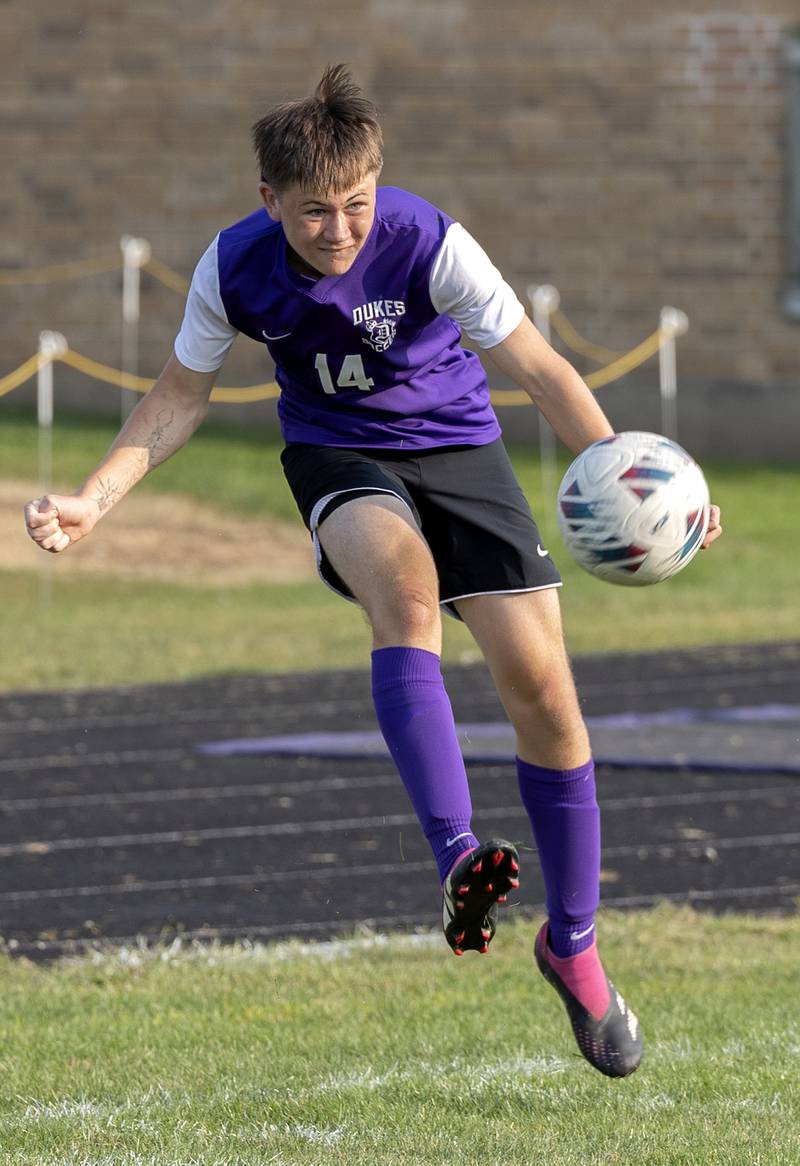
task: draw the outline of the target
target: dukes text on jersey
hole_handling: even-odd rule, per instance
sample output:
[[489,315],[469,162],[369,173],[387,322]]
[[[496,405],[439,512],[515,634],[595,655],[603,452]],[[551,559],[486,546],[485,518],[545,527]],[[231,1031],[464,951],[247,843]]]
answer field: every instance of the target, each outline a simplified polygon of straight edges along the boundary
[[406,313],[405,301],[383,299],[371,301],[354,308],[352,313],[354,325],[362,325],[369,334],[362,341],[378,352],[386,351],[394,341],[397,327],[396,319]]

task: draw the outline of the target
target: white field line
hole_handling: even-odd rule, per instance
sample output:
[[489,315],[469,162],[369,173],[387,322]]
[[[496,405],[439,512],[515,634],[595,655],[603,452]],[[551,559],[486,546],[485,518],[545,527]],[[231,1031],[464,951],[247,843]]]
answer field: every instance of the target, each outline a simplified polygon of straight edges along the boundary
[[322,777],[298,781],[193,787],[180,787],[165,789],[51,796],[0,800],[0,810],[7,812],[38,810],[80,808],[97,805],[108,807],[177,801],[211,800],[247,797],[266,797],[322,791],[379,788],[397,786],[400,780],[395,773],[368,777]]
[[[241,1159],[231,1157],[210,1159],[206,1155],[201,1158],[183,1158],[179,1159],[152,1156],[144,1157],[135,1152],[127,1151],[118,1151],[111,1155],[88,1158],[84,1157],[54,1158],[49,1154],[32,1157],[26,1150],[23,1157],[16,1152],[12,1158],[3,1157],[3,1166],[244,1166]],[[287,1159],[271,1156],[264,1161],[264,1166],[295,1166]]]
[[678,892],[612,897],[604,897],[602,905],[611,909],[655,906],[663,902],[692,905],[696,902],[734,901],[761,898],[773,896],[792,897],[800,895],[800,882],[703,890],[691,890]]
[[[479,1095],[502,1084],[504,1095],[531,1098],[573,1096],[569,1084],[555,1085],[552,1079],[584,1071],[578,1056],[532,1055],[521,1052],[514,1055],[480,1060],[459,1057],[444,1061],[419,1060],[408,1066],[397,1064],[380,1071],[369,1064],[345,1073],[335,1073],[291,1090],[290,1099],[296,1106],[320,1096],[342,1097],[421,1085],[447,1096]],[[112,1124],[119,1135],[128,1129],[154,1129],[159,1110],[174,1115],[177,1108],[198,1105],[235,1104],[246,1107],[251,1094],[227,1088],[205,1098],[184,1093],[175,1098],[165,1091],[136,1093],[117,1105],[91,1098],[19,1099],[26,1105],[24,1111],[3,1117],[0,1128],[18,1128],[34,1123],[74,1123],[105,1128]],[[684,1065],[688,1062],[728,1068],[733,1060],[764,1052],[765,1043],[778,1054],[794,1053],[798,1036],[796,1028],[780,1032],[758,1032],[731,1045],[694,1044],[687,1040],[680,1042],[652,1042],[648,1047],[648,1061],[663,1065]],[[232,1136],[251,1141],[253,1134],[283,1134],[323,1146],[335,1146],[345,1135],[345,1126],[326,1128],[303,1122],[254,1127],[250,1122]],[[777,1092],[770,1096],[721,1098],[700,1107],[707,1112],[749,1112],[768,1116],[785,1111],[785,1099]],[[674,1095],[667,1090],[642,1091],[633,1104],[643,1113],[677,1110],[686,1103],[682,1093],[677,1087]],[[113,1159],[114,1165],[146,1161],[124,1151]],[[269,1092],[282,1101],[285,1095],[279,1087]],[[97,1166],[111,1158],[83,1159]]]
[[[125,947],[111,948],[111,961],[129,964],[159,960],[171,963],[189,960],[214,965],[245,960],[281,964],[296,961],[311,961],[327,963],[353,958],[367,951],[393,949],[397,943],[401,948],[423,950],[440,948],[443,941],[440,931],[422,931],[407,934],[370,930],[371,922],[363,920],[346,920],[342,930],[369,931],[354,938],[322,940],[318,939],[284,938],[271,942],[235,937],[235,949],[212,938],[210,948],[207,939],[190,939],[186,936],[177,937],[165,951],[154,951],[142,937],[136,937]],[[99,964],[108,962],[106,948],[92,952],[91,961]],[[298,935],[314,932],[315,924],[297,924],[292,930]],[[281,933],[279,928],[255,928],[257,933],[267,936]],[[418,922],[418,915],[398,917],[403,924],[410,925]]]
[[[78,808],[97,805],[108,807],[189,800],[210,800],[245,797],[265,797],[333,790],[347,790],[397,787],[400,778],[393,773],[359,777],[349,776],[313,778],[287,782],[171,788],[152,790],[45,796],[37,798],[0,799],[0,810],[7,812]],[[800,795],[800,785],[787,779],[784,785],[743,789],[726,789],[654,795],[639,795],[601,799],[601,810],[608,811],[722,803],[737,801],[760,801],[773,796]],[[507,772],[507,767],[491,767],[497,772]]]
[[[328,882],[334,879],[417,874],[432,870],[430,861],[409,861],[398,863],[323,867],[293,871],[279,871],[266,874],[250,873],[87,885],[0,892],[0,904],[12,905],[33,902],[144,894],[229,887],[249,887],[316,882]],[[793,894],[800,892],[800,883],[784,883],[761,886],[745,886],[706,891],[691,891],[620,897],[604,897],[604,905],[635,906],[671,899],[680,900],[757,897],[772,893]],[[608,857],[604,850],[602,857]]]
[[180,761],[186,758],[189,751],[184,748],[162,748],[164,749],[142,750],[105,751],[92,754],[53,754],[44,756],[17,758],[5,758],[0,761],[0,772],[22,773],[38,769],[60,769],[101,767],[113,767],[130,764],[144,764],[150,762],[161,762]]
[[28,889],[20,891],[0,892],[0,903],[9,904],[71,898],[99,897],[219,887],[256,886],[287,883],[293,885],[301,882],[328,881],[333,879],[390,875],[400,872],[415,873],[433,870],[431,861],[412,862],[341,867],[337,866],[291,871],[279,871],[268,874],[244,874],[194,877],[89,886],[47,888],[43,890]]
[[[91,714],[56,717],[32,714],[0,722],[0,733],[59,733],[72,729],[129,727],[220,722],[230,724],[243,721],[256,722],[264,719],[264,699],[248,706],[235,705],[234,709],[218,704],[200,708],[170,710],[167,714],[159,709],[130,713]],[[774,669],[760,668],[737,674],[732,669],[624,680],[579,683],[580,696],[667,693],[679,692],[682,696],[689,691],[716,691],[723,681],[726,689],[751,687],[762,691],[771,687],[782,688],[787,681],[795,682],[797,678],[796,664]],[[346,710],[362,711],[369,699],[365,689],[364,698],[345,698],[323,701],[314,706],[315,719],[328,714],[336,721]],[[308,695],[281,693],[277,687],[264,689],[262,694],[279,703],[281,710],[292,711],[308,707]],[[464,691],[455,702],[459,709],[484,705],[493,695],[489,687],[472,698]],[[231,691],[232,702],[237,699],[235,686]],[[132,695],[140,690],[131,688]]]
[[[33,853],[42,854],[89,849],[117,849],[139,846],[178,844],[190,840],[194,842],[269,837],[298,836],[310,833],[334,834],[359,830],[375,830],[416,824],[418,818],[412,813],[353,818],[192,829],[143,833],[35,840],[0,845],[0,858]],[[656,856],[666,848],[672,853],[696,850],[697,840],[666,839],[659,842],[636,844],[609,848],[602,851],[603,858]],[[800,832],[725,838],[710,837],[706,841],[716,849],[741,849],[793,845],[800,842]],[[527,818],[524,808],[518,805],[479,810],[479,816],[484,820]]]
[[87,1118],[106,1118],[118,1111],[118,1107],[95,1101],[80,1099],[65,1098],[55,1102],[30,1101],[27,1105],[24,1113],[19,1120],[20,1124],[44,1121],[63,1120],[83,1120]]
[[612,847],[602,850],[601,858],[636,857],[645,858],[655,856],[672,857],[675,853],[695,852],[705,844],[716,850],[758,849],[765,847],[779,847],[796,845],[800,840],[800,832],[771,835],[760,835],[741,838],[737,837],[725,838],[710,837],[700,841],[695,840],[667,839],[658,843]]
[[316,1084],[300,1090],[297,1096],[303,1098],[356,1091],[374,1092],[396,1084],[404,1085],[422,1079],[435,1082],[438,1087],[447,1092],[455,1089],[460,1096],[467,1090],[488,1085],[499,1080],[526,1079],[560,1075],[573,1066],[574,1058],[568,1059],[556,1056],[530,1056],[518,1054],[512,1057],[481,1060],[476,1061],[458,1058],[445,1062],[418,1061],[410,1068],[393,1067],[383,1072],[376,1072],[371,1066],[350,1072],[334,1074]]
[[[136,712],[118,712],[57,717],[30,715],[14,720],[0,721],[0,733],[26,733],[39,736],[49,733],[62,733],[74,730],[133,728],[220,723],[227,725],[242,723],[249,724],[263,722],[265,715],[264,702],[243,706],[237,702],[234,693],[229,702],[201,708],[178,707],[165,712],[161,709]],[[322,701],[313,705],[315,721],[328,716],[338,724],[343,712],[362,712],[370,699],[366,685],[364,697]],[[269,715],[271,725],[285,718],[283,714],[290,714],[294,723],[297,719],[295,710],[309,707],[309,697],[305,695],[291,699],[278,692],[265,692],[264,697],[276,703],[277,715],[271,708]],[[179,693],[178,700],[184,695]]]
[[340,1141],[344,1135],[344,1127],[338,1127],[328,1130],[307,1124],[285,1125],[282,1131],[276,1126],[270,1126],[270,1132],[282,1132],[309,1142],[313,1144],[328,1146],[334,1145]]
[[[334,924],[318,921],[265,926],[203,928],[184,931],[164,948],[156,937],[143,935],[105,936],[100,940],[52,940],[43,945],[11,939],[7,942],[8,951],[25,951],[43,946],[52,951],[65,951],[69,960],[89,959],[99,964],[110,962],[135,965],[147,961],[163,960],[167,961],[200,960],[212,965],[238,959],[289,960],[296,956],[313,959],[334,959],[347,955],[351,943],[379,946],[397,941],[439,947],[442,942],[435,911],[368,918],[337,918]],[[720,902],[747,903],[766,898],[797,899],[800,895],[800,882],[699,891],[695,890],[604,898],[600,908],[609,910],[656,907],[663,903],[688,906]],[[334,930],[341,933],[368,931],[372,934],[355,939],[327,940],[317,938]],[[544,917],[545,904],[537,903],[526,908]],[[417,928],[411,933],[397,932],[402,927]]]
[[138,834],[128,834],[46,840],[0,845],[0,857],[8,857],[31,852],[33,846],[40,853],[132,847],[181,843],[187,840],[200,841],[270,837],[290,837],[313,833],[333,834],[355,830],[376,829],[410,825],[417,822],[415,814],[395,814],[369,817],[268,824],[164,831]]
[[[212,966],[251,961],[280,964],[310,961],[327,963],[351,959],[367,952],[378,950],[400,951],[438,949],[442,943],[441,932],[424,932],[408,934],[370,933],[343,939],[305,941],[294,939],[264,943],[249,939],[237,939],[231,944],[200,942],[188,938],[185,934],[172,940],[167,946],[152,946],[142,937],[135,937],[120,947],[104,947],[92,951],[89,960],[96,965],[117,964],[136,967],[149,963],[164,962],[174,965],[185,963],[199,963]],[[352,926],[366,928],[362,921]]]

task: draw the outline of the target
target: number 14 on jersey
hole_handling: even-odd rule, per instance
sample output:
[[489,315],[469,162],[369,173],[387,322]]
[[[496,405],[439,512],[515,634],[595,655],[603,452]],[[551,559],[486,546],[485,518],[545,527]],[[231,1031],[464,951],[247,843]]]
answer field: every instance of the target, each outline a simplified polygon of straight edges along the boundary
[[337,388],[357,389],[368,393],[374,384],[374,379],[367,377],[362,358],[359,354],[345,356],[335,385],[334,384],[326,353],[317,353],[315,357],[315,367],[325,394],[334,394]]

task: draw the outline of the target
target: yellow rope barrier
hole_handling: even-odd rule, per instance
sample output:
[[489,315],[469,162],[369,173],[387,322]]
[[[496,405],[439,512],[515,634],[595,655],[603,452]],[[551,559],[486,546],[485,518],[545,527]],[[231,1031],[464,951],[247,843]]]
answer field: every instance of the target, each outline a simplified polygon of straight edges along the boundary
[[[83,260],[78,260],[38,267],[15,270],[0,270],[0,287],[75,279],[96,274],[122,270],[122,255]],[[161,283],[182,295],[188,291],[189,281],[159,260],[151,257],[142,267]]]
[[13,286],[34,283],[67,280],[89,275],[120,270],[122,265],[121,256],[109,257],[73,261],[36,268],[0,271],[0,286]]
[[[559,308],[551,314],[552,325],[566,345],[580,354],[598,362],[610,362],[584,378],[588,388],[595,390],[620,378],[646,361],[659,350],[664,340],[660,328],[628,353],[620,354],[603,346],[594,344],[583,338]],[[58,359],[88,376],[123,389],[146,394],[154,384],[153,380],[133,375],[99,362],[70,349],[56,357],[45,357],[38,353],[0,380],[0,398],[35,376],[44,360]],[[58,264],[18,271],[0,271],[0,286],[63,280],[121,269],[121,258],[115,256]],[[281,393],[275,381],[263,384],[234,388],[215,388],[210,396],[213,402],[246,403],[277,398]],[[185,278],[161,261],[151,256],[142,267],[154,278],[175,292],[185,296],[190,284]],[[493,390],[491,399],[495,405],[505,407],[531,403],[529,396],[521,390]]]
[[[645,362],[661,348],[663,343],[662,332],[658,329],[632,350],[615,360],[604,368],[597,370],[583,378],[588,387],[594,391],[622,377]],[[531,403],[530,397],[523,390],[492,390],[492,404],[503,407],[522,405]]]
[[[133,375],[96,361],[68,348],[63,354],[46,356],[36,353],[0,380],[0,398],[16,389],[36,375],[42,365],[58,360],[94,379],[125,389],[145,394],[153,387],[154,380]],[[251,386],[237,387],[219,387],[212,390],[211,401],[225,403],[247,403],[278,398],[281,388],[274,382]]]
[[50,361],[53,357],[41,357],[39,353],[36,353],[17,368],[0,380],[0,397],[4,396],[23,384],[34,376],[38,371],[41,365]]
[[633,349],[605,367],[587,375],[584,379],[590,389],[595,390],[619,379],[635,368],[644,363],[662,347],[664,340],[661,329],[658,329]]
[[559,308],[551,313],[550,318],[553,327],[565,344],[575,352],[601,364],[615,361],[623,355],[619,352],[591,342],[582,337],[574,327],[570,321]]
[[101,363],[72,350],[68,349],[57,358],[63,362],[90,377],[113,385],[122,389],[126,389],[141,393],[146,393],[153,387],[154,380],[133,375]]
[[159,260],[152,257],[142,267],[161,283],[182,295],[188,293],[189,281]]
[[[149,392],[155,382],[151,379],[137,376],[104,364],[68,348],[64,353],[53,356],[34,355],[0,380],[0,397],[6,395],[32,378],[43,364],[51,360],[58,360],[94,379],[110,384],[118,388],[143,393]],[[657,352],[663,344],[663,333],[659,328],[635,348],[601,369],[595,371],[584,378],[586,384],[593,391],[618,379],[642,364]],[[281,388],[274,382],[256,385],[239,387],[216,387],[211,394],[211,401],[225,403],[247,403],[278,398]],[[491,394],[493,404],[502,407],[530,404],[531,398],[523,390],[493,390]]]
[[[133,375],[101,363],[69,349],[58,358],[65,363],[93,378],[120,388],[142,393],[148,392],[154,384],[154,380]],[[263,400],[274,399],[280,395],[279,386],[274,382],[235,388],[216,387],[211,394],[211,401],[230,403],[247,403]]]

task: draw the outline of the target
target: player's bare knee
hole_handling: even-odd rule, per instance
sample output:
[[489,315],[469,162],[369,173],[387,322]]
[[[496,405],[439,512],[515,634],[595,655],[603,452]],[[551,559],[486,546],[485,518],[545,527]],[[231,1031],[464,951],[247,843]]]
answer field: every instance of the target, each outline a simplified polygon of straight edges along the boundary
[[556,674],[540,678],[530,677],[513,685],[504,695],[507,710],[519,737],[537,739],[546,738],[551,742],[566,742],[586,732],[573,684],[565,682],[562,676]]
[[408,585],[394,591],[390,594],[377,597],[375,601],[365,606],[377,640],[399,643],[414,643],[427,642],[440,636],[441,620],[437,596],[432,589],[415,585]]

